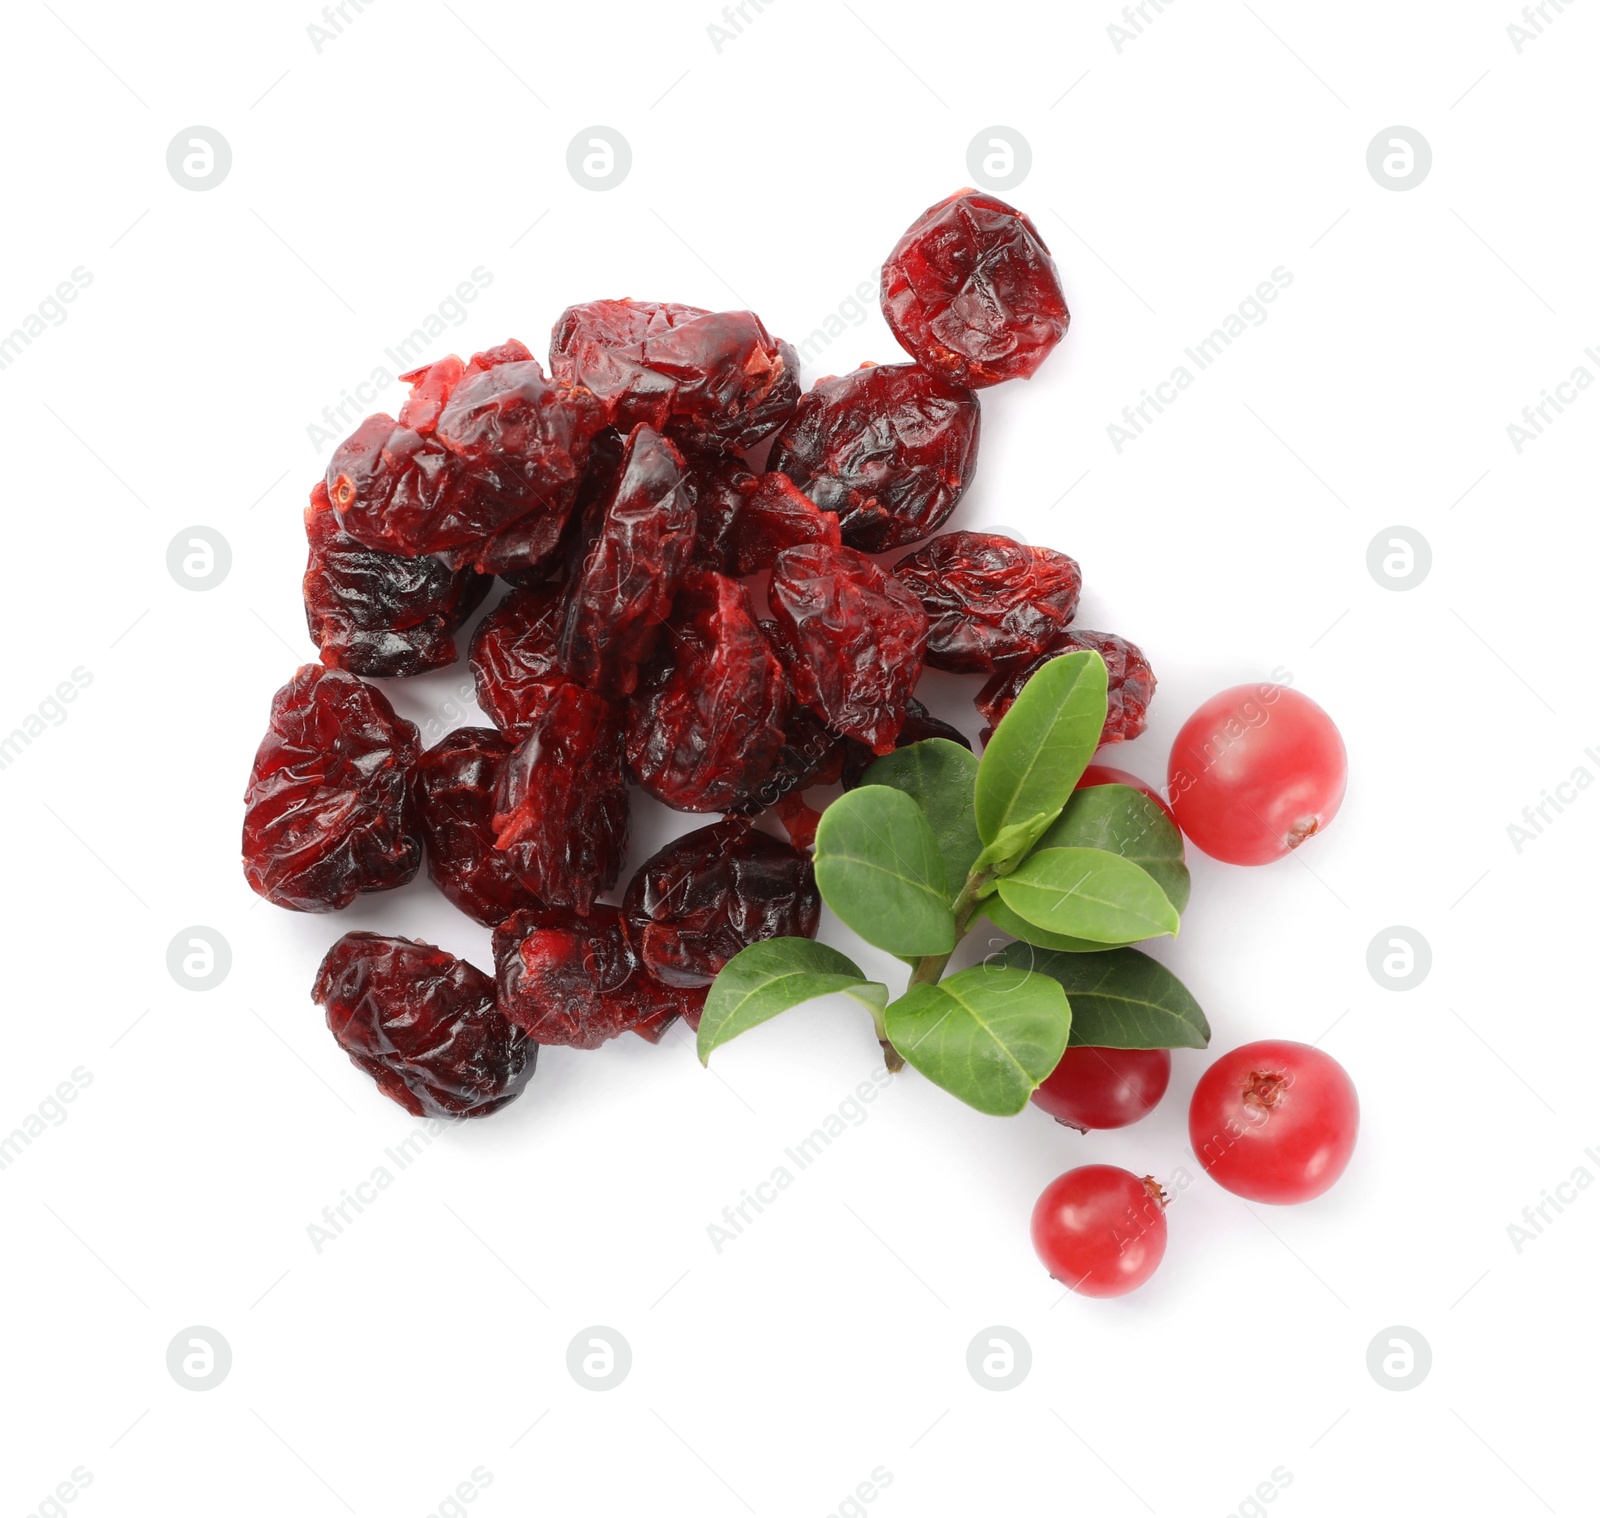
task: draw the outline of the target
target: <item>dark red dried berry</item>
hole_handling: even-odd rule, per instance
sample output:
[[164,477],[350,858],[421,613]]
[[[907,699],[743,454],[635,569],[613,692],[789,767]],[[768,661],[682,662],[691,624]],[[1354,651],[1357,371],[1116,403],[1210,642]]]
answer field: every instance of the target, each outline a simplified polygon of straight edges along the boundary
[[629,942],[647,970],[664,983],[676,986],[707,986],[730,958],[753,943],[776,937],[814,937],[820,918],[820,900],[809,859],[799,851],[737,818],[697,829],[673,841],[646,861],[634,876],[624,897],[623,910]]
[[516,1098],[534,1074],[538,1046],[496,1010],[495,981],[479,969],[433,946],[418,941],[353,931],[337,941],[321,962],[311,997],[325,1009],[329,1028],[354,1064],[375,1079],[381,1091],[414,1116],[443,1119],[487,1116]]
[[491,582],[469,570],[454,570],[432,555],[410,558],[369,549],[343,531],[323,483],[317,483],[304,517],[310,552],[302,586],[309,632],[327,666],[369,676],[410,676],[454,663],[458,657],[454,634],[483,599]]
[[795,849],[808,851],[814,848],[816,836],[821,820],[821,813],[807,803],[800,792],[792,792],[779,799],[773,810]]
[[985,744],[1029,678],[1050,659],[1085,648],[1100,653],[1108,668],[1108,711],[1100,742],[1104,744],[1137,738],[1146,728],[1147,710],[1157,683],[1151,667],[1139,647],[1117,636],[1095,631],[1071,629],[1058,636],[1037,657],[1009,663],[994,674],[974,700],[987,725],[980,736]]
[[796,413],[776,439],[768,467],[786,473],[819,508],[838,515],[844,544],[869,552],[880,552],[926,538],[948,518],[970,483],[975,469],[980,427],[979,399],[971,389],[953,388],[918,365],[866,365],[844,376],[822,379],[802,397]]
[[1029,217],[995,197],[967,188],[928,209],[903,235],[882,268],[881,303],[884,316],[900,345],[922,366],[952,384],[979,387],[1031,376],[1068,329],[1069,314],[1054,261]]
[[842,540],[839,520],[830,512],[821,510],[782,472],[770,471],[762,475],[745,503],[728,537],[730,574],[748,576],[770,569],[778,554],[787,548],[814,542],[838,548]]
[[769,592],[773,614],[785,651],[781,654],[800,700],[811,707],[836,733],[859,739],[879,754],[892,751],[906,711],[906,703],[922,669],[929,622],[917,598],[875,562],[853,549],[808,545],[784,551],[775,562]]
[[727,574],[737,574],[733,545],[738,521],[744,506],[758,486],[759,478],[739,456],[699,450],[685,450],[685,457],[696,499],[697,527],[693,564]]
[[399,717],[383,694],[351,674],[307,664],[274,696],[269,729],[257,750],[245,799],[243,859],[246,878],[254,891],[278,905],[311,913],[343,909],[361,892],[391,889],[408,883],[422,863],[422,845],[410,785],[420,746],[417,727]]
[[694,550],[696,527],[695,502],[681,454],[669,440],[642,424],[628,436],[617,481],[597,510],[599,525],[568,599],[568,614],[560,648],[561,665],[569,675],[592,689],[612,695],[628,695],[637,683],[637,665],[652,652]]
[[520,741],[548,702],[556,684],[564,679],[558,660],[558,647],[566,619],[566,605],[558,587],[530,586],[513,591],[480,622],[471,640],[470,659],[478,703],[503,735],[515,742]]
[[495,848],[494,791],[500,772],[512,751],[512,745],[490,728],[457,729],[419,757],[414,791],[426,846],[428,874],[446,898],[466,914],[490,928],[520,908],[535,904],[536,895],[512,868],[511,855]]
[[509,852],[511,867],[543,902],[587,913],[597,896],[616,883],[624,859],[629,828],[629,800],[624,770],[623,729],[618,711],[605,699],[567,680],[554,685],[549,699],[501,770],[495,793],[496,847]]
[[626,431],[641,422],[693,444],[724,449],[747,449],[779,428],[793,410],[799,394],[799,361],[792,346],[772,338],[751,312],[714,313],[674,303],[602,300],[576,305],[563,312],[552,333],[550,361],[553,376],[594,392],[606,409],[608,421]]
[[919,598],[931,622],[926,658],[930,667],[965,673],[987,673],[1012,660],[1037,657],[1071,623],[1077,611],[1082,580],[1078,564],[1064,553],[1022,544],[999,534],[959,531],[939,536],[895,565],[894,575]]
[[640,965],[628,944],[619,907],[599,904],[585,918],[565,909],[537,906],[519,912],[495,929],[494,940],[499,1005],[503,1014],[540,1043],[591,1049],[642,1023],[681,1014],[693,1001],[655,981]]
[[[531,513],[552,518],[545,535],[558,536],[582,473],[590,441],[603,420],[599,405],[585,391],[549,381],[519,343],[478,355],[457,373],[458,359],[445,360],[412,373],[413,391],[398,422],[384,414],[369,417],[335,452],[325,477],[329,495],[347,533],[371,548],[407,555],[449,551],[457,565],[474,563],[482,543]],[[530,525],[523,534],[538,546],[542,541]],[[503,545],[487,557],[505,558],[512,550]]]
[[[973,744],[960,730],[931,714],[914,696],[907,701],[905,720],[896,742],[897,749],[932,738],[940,738],[972,751]],[[860,785],[867,770],[877,757],[866,745],[852,739],[845,741],[845,751],[840,780],[843,789],[850,790]]]
[[[789,819],[780,806],[787,797],[811,787],[831,784],[839,778],[844,748],[849,741],[832,731],[810,708],[798,702],[791,679],[789,686],[789,706],[784,741],[769,772],[746,801],[728,809],[737,815],[753,816],[771,807],[778,807],[787,828]],[[774,622],[766,621],[759,624],[782,664],[781,636]]]
[[647,792],[675,810],[724,813],[748,802],[771,771],[784,742],[789,703],[785,674],[757,622],[748,592],[737,581],[710,571],[694,571],[686,578],[658,653],[644,671],[629,709],[627,751],[632,774]]

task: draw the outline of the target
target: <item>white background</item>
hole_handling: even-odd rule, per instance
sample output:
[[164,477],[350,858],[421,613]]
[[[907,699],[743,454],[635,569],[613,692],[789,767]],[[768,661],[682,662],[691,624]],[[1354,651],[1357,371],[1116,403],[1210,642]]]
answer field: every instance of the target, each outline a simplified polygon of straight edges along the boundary
[[[1511,3],[1172,3],[1118,51],[1113,4],[966,7],[927,0],[775,0],[718,51],[711,2],[561,6],[381,0],[316,50],[308,4],[20,4],[9,12],[1,333],[81,266],[93,283],[0,373],[6,426],[7,632],[0,733],[24,722],[76,668],[93,680],[0,774],[9,970],[0,1134],[24,1123],[77,1068],[92,1078],[0,1174],[3,1511],[34,1514],[61,1482],[83,1515],[596,1512],[939,1515],[1021,1510],[1191,1515],[1274,1514],[1589,1512],[1596,1190],[1588,1188],[1518,1253],[1506,1228],[1580,1166],[1600,1177],[1591,927],[1600,794],[1586,790],[1518,853],[1506,829],[1600,745],[1593,665],[1595,393],[1517,453],[1505,428],[1600,343],[1593,289],[1596,16],[1571,6],[1518,52]],[[1009,1122],[974,1115],[908,1071],[736,1241],[716,1253],[706,1229],[875,1071],[866,1017],[823,1003],[748,1035],[702,1071],[686,1038],[547,1052],[520,1102],[442,1138],[319,1254],[306,1231],[416,1127],[338,1053],[306,993],[321,952],[348,927],[421,935],[488,965],[488,936],[419,882],[330,918],[291,916],[253,898],[236,862],[241,793],[272,693],[303,660],[301,504],[328,454],[307,429],[477,267],[493,280],[429,355],[543,335],[567,302],[620,294],[753,309],[794,342],[846,310],[812,375],[900,356],[876,312],[847,304],[915,214],[969,179],[967,144],[997,123],[1031,143],[1032,173],[1006,196],[1033,214],[1061,263],[1073,328],[1038,379],[985,392],[981,475],[952,526],[1000,525],[1076,555],[1088,579],[1082,623],[1137,640],[1162,681],[1147,735],[1113,759],[1159,781],[1172,734],[1206,694],[1282,667],[1339,721],[1351,753],[1350,797],[1333,831],[1277,867],[1237,871],[1194,856],[1194,904],[1166,958],[1206,1005],[1219,1050],[1265,1035],[1322,1040],[1360,1087],[1364,1131],[1342,1184],[1312,1206],[1253,1209],[1199,1177],[1171,1206],[1168,1258],[1147,1289],[1115,1303],[1064,1297],[1030,1252],[1027,1214],[1048,1179],[1085,1160],[1193,1174],[1183,1115],[1206,1056],[1181,1052],[1167,1103],[1135,1129],[1082,1138],[1032,1110]],[[1120,454],[1105,429],[1280,265],[1293,279],[1267,315]],[[599,1323],[627,1338],[634,1368],[613,1392],[581,1389],[564,1364],[573,1334]],[[234,166],[215,190],[186,191],[167,172],[168,142],[196,123],[226,136]],[[630,177],[600,194],[568,175],[567,143],[598,122],[632,144]],[[1428,138],[1432,173],[1398,194],[1368,174],[1368,142],[1396,123]],[[202,1394],[168,1376],[168,1341],[194,1324],[231,1344],[232,1373]],[[1032,1373],[1003,1394],[968,1375],[967,1344],[992,1324],[1028,1339]],[[190,924],[228,940],[232,973],[207,993],[174,983],[166,948]],[[1402,1394],[1368,1374],[1368,1343],[1395,1324],[1432,1345],[1432,1374]],[[1368,943],[1396,924],[1432,945],[1428,979],[1398,994],[1368,973]],[[1432,573],[1398,593],[1368,573],[1368,543],[1396,523],[1427,538]],[[198,524],[231,545],[227,580],[197,593],[168,574],[168,542]],[[453,727],[464,668],[390,688],[405,715]],[[636,860],[688,821],[638,808]],[[974,733],[969,682],[945,677],[936,704]]]

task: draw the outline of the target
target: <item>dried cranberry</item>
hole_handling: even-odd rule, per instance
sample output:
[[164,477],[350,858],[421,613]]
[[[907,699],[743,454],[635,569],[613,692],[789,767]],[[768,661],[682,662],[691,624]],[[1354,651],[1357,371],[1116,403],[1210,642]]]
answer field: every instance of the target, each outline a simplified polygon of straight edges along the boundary
[[681,454],[667,438],[642,424],[628,436],[617,481],[598,509],[599,526],[570,595],[559,657],[565,672],[595,690],[618,695],[631,693],[637,679],[637,664],[652,652],[694,548],[696,527],[695,502]]
[[623,863],[629,828],[629,801],[624,771],[622,722],[614,707],[605,699],[567,680],[554,684],[551,695],[502,769],[495,789],[496,848],[509,851],[511,867],[544,902],[587,913],[598,894],[615,884]]
[[860,739],[880,755],[891,751],[905,715],[906,704],[922,668],[929,621],[915,596],[872,560],[853,549],[810,545],[785,550],[775,562],[769,593],[775,622],[788,652],[785,659],[797,695],[840,734]]
[[496,1009],[495,981],[476,967],[424,942],[353,931],[335,942],[320,965],[311,997],[325,1009],[329,1029],[355,1065],[374,1078],[380,1090],[414,1116],[445,1119],[486,1116],[516,1099],[534,1073],[538,1046]]
[[773,937],[814,937],[820,917],[820,900],[809,859],[799,851],[735,818],[698,829],[673,841],[645,862],[631,880],[622,905],[629,941],[645,968],[662,982],[677,986],[708,985],[727,961],[748,945]]
[[791,792],[777,802],[773,810],[786,832],[792,845],[798,850],[810,850],[814,848],[816,836],[821,820],[821,813],[808,804],[800,792]]
[[785,473],[820,507],[839,516],[843,542],[864,551],[879,552],[926,538],[948,518],[974,477],[980,426],[980,406],[973,390],[953,388],[918,365],[867,365],[845,376],[822,379],[802,397],[796,413],[777,438],[768,465]]
[[416,768],[415,795],[427,852],[428,873],[445,897],[462,911],[484,925],[493,927],[516,910],[535,903],[535,894],[512,868],[511,856],[495,847],[493,792],[500,772],[512,751],[512,745],[490,728],[463,728],[455,731],[421,755]]
[[309,631],[326,665],[369,676],[409,676],[454,663],[458,655],[453,635],[486,595],[491,581],[468,570],[456,571],[432,556],[410,558],[369,549],[343,531],[323,483],[317,483],[304,517],[310,551],[302,589]]
[[784,424],[799,396],[799,361],[792,346],[774,339],[751,312],[714,313],[674,303],[600,300],[567,308],[553,329],[550,362],[553,376],[592,391],[606,409],[608,421],[626,430],[642,422],[693,444],[730,449],[749,448]]
[[[789,709],[784,731],[784,741],[769,772],[748,799],[727,809],[735,814],[752,816],[770,807],[780,807],[785,797],[813,786],[831,784],[839,778],[846,739],[833,732],[810,708],[797,701],[791,680],[789,687]],[[761,627],[782,664],[781,636],[773,622],[761,622]]]
[[1077,611],[1082,580],[1078,564],[1066,555],[1047,548],[1036,548],[997,534],[960,531],[939,536],[895,565],[894,575],[918,597],[931,621],[926,660],[930,667],[959,672],[987,673],[1010,660],[1036,657],[1070,624]]
[[1139,647],[1117,636],[1095,631],[1072,629],[1062,633],[1034,658],[1011,662],[996,672],[974,700],[987,725],[980,734],[985,745],[1029,677],[1051,659],[1078,650],[1092,650],[1102,655],[1108,671],[1108,711],[1100,742],[1111,743],[1138,737],[1146,729],[1147,711],[1157,683],[1151,667]]
[[709,992],[709,987],[693,988],[676,988],[662,987],[662,991],[668,994],[663,998],[661,1010],[652,1014],[629,1030],[653,1045],[659,1044],[672,1023],[682,1016],[697,1030],[700,1016]]
[[349,673],[307,664],[274,696],[269,729],[257,750],[245,799],[243,857],[246,879],[257,893],[280,906],[311,912],[342,910],[361,892],[391,889],[408,883],[422,863],[422,845],[409,783],[419,752],[418,729],[398,716],[383,694]]
[[770,569],[778,554],[786,548],[814,542],[838,548],[842,542],[840,523],[831,512],[823,511],[782,472],[770,471],[760,477],[728,535],[730,572],[743,577]]
[[710,571],[694,571],[686,578],[660,651],[644,671],[629,710],[627,753],[633,775],[647,792],[672,808],[693,812],[726,812],[748,800],[771,770],[784,741],[789,699],[783,670],[756,621],[749,594],[737,581]]
[[654,980],[640,965],[628,943],[619,907],[599,904],[585,918],[565,909],[540,906],[523,909],[496,928],[494,935],[499,1007],[507,1017],[540,1043],[591,1049],[642,1023],[681,1014],[694,1001]]
[[[971,751],[972,743],[960,730],[933,715],[914,697],[907,701],[905,720],[896,742],[896,748],[903,748],[928,739],[942,738]],[[855,788],[861,784],[866,771],[877,758],[867,746],[852,739],[846,740],[841,779],[842,787],[847,790]]]
[[457,374],[454,358],[412,373],[413,390],[398,422],[384,414],[370,417],[334,453],[325,481],[346,532],[371,548],[407,555],[451,551],[458,565],[475,562],[479,544],[532,512],[555,519],[552,534],[558,534],[577,488],[591,439],[602,422],[600,407],[585,391],[546,380],[540,367],[518,343],[478,355]]
[[1069,314],[1053,259],[1029,217],[995,197],[967,188],[928,209],[903,235],[883,266],[880,297],[884,316],[900,345],[922,366],[952,384],[979,387],[1031,376],[1068,329]]
[[745,504],[757,489],[759,478],[739,456],[700,450],[685,450],[685,456],[696,498],[697,528],[693,562],[697,566],[729,574],[738,574],[733,547],[737,525]]
[[525,737],[532,723],[548,703],[555,684],[563,679],[558,660],[558,647],[566,616],[566,605],[556,587],[532,586],[515,590],[480,622],[471,641],[470,659],[478,702],[503,735],[515,742]]

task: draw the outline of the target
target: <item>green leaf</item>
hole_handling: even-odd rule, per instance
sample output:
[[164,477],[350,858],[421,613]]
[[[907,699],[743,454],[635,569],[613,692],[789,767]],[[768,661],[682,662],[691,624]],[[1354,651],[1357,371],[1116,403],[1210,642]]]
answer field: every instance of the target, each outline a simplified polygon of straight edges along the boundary
[[1053,932],[1028,922],[1009,908],[996,894],[984,900],[981,910],[995,926],[1015,938],[1037,947],[1056,950],[1067,953],[1096,953],[1123,946]]
[[833,992],[846,992],[868,1007],[877,1018],[888,998],[887,987],[869,980],[850,958],[825,945],[803,938],[777,938],[750,945],[727,962],[713,983],[704,1006],[698,1034],[697,1053],[705,1065],[714,1049],[791,1007]]
[[948,953],[956,943],[944,861],[931,826],[916,802],[904,792],[887,786],[865,785],[844,794],[827,808],[818,827],[814,855],[817,886],[831,909],[868,943],[901,957]]
[[1039,840],[1038,849],[1076,847],[1104,849],[1137,865],[1156,880],[1179,914],[1188,906],[1190,879],[1184,860],[1184,845],[1180,834],[1160,805],[1127,785],[1109,784],[1075,790],[1057,820]]
[[1180,917],[1157,882],[1138,866],[1104,850],[1088,848],[1053,848],[1035,851],[1013,873],[1001,879],[998,892],[1003,902],[1026,921],[1051,931],[1116,945],[1152,937],[1177,934]]
[[890,1042],[903,1057],[929,1079],[979,1111],[997,1116],[1020,1113],[1036,1086],[1052,1072],[1066,1048],[1073,1014],[1057,980],[1007,966],[983,965],[960,973],[938,983],[915,986],[886,1009],[885,1022]]
[[1053,659],[1032,676],[998,726],[980,761],[975,794],[975,812],[978,831],[985,844],[994,843],[1004,827],[1043,814],[1054,816],[1065,803],[1097,748],[1106,715],[1107,672],[1101,656],[1085,649]]
[[974,870],[994,869],[999,873],[1005,873],[1033,848],[1055,818],[1055,813],[1041,813],[1022,821],[1008,824],[1000,830],[992,842],[982,848],[973,865]]
[[930,824],[945,864],[947,890],[951,899],[960,890],[984,845],[977,834],[974,816],[974,794],[979,762],[973,753],[948,739],[934,738],[915,743],[876,760],[865,773],[863,784],[889,786],[909,796],[918,804]]
[[1037,950],[1024,943],[1014,943],[1002,951],[998,961],[1055,979],[1069,996],[1073,1012],[1071,1040],[1074,1045],[1120,1048],[1206,1048],[1211,1030],[1204,1013],[1186,987],[1159,962],[1136,949],[1124,947],[1093,955],[1061,954]]

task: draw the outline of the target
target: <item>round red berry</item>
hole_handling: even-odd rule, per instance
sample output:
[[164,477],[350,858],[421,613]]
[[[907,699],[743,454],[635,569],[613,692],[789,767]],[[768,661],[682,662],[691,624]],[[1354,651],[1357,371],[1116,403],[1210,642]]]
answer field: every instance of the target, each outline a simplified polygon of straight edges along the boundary
[[1312,1046],[1287,1040],[1264,1040],[1242,1046],[1217,1059],[1203,1075],[1192,1097],[1189,1117],[1190,1143],[1203,1168],[1219,1185],[1249,1200],[1277,1204],[1301,1203],[1321,1195],[1337,1181],[1349,1163],[1359,1127],[1359,1103],[1353,1083],[1339,1062]]
[[1148,1115],[1164,1096],[1171,1076],[1171,1055],[1168,1049],[1123,1049],[1082,1046],[1068,1048],[1053,1073],[1034,1091],[1032,1100],[1059,1122],[1083,1131],[1124,1127]]
[[1315,702],[1291,688],[1270,684],[1236,686],[1213,696],[1187,720],[1175,740],[1169,760],[1168,795],[1182,831],[1206,853],[1229,864],[1264,864],[1280,858],[1331,824],[1345,795],[1347,769],[1346,750],[1334,722]]
[[1167,1236],[1163,1193],[1151,1177],[1142,1178],[1112,1165],[1088,1165],[1068,1172],[1049,1184],[1034,1207],[1031,1229],[1034,1248],[1051,1275],[1078,1294],[1095,1297],[1114,1297],[1130,1292],[1148,1280],[1164,1256]]

